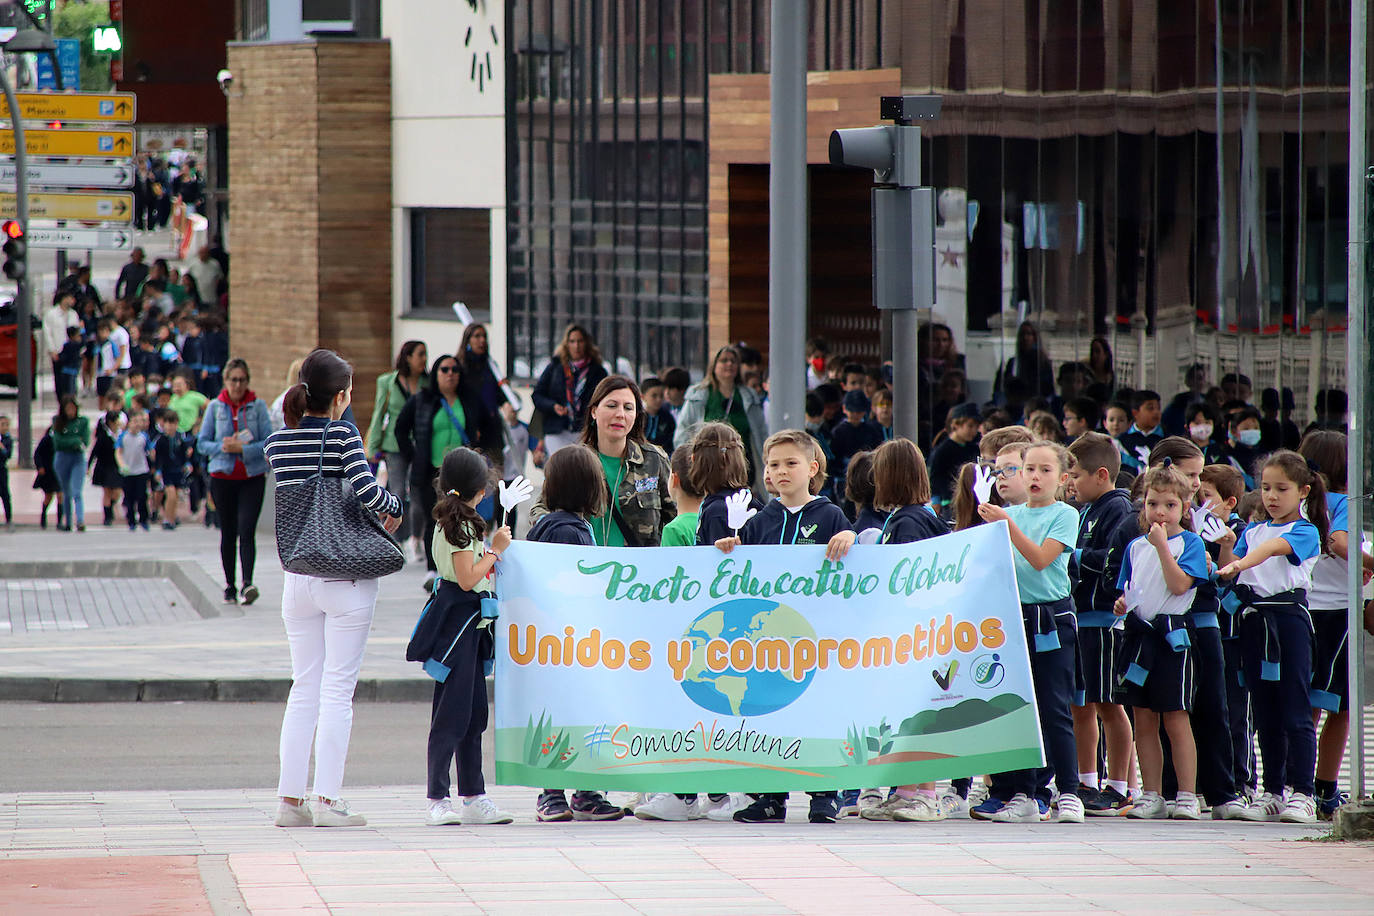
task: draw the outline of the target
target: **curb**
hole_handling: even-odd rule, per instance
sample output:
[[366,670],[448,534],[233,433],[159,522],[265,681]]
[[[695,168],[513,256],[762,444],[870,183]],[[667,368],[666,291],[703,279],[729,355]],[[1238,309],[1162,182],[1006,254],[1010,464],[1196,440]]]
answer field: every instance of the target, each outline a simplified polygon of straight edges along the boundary
[[[18,701],[54,703],[143,702],[285,702],[292,684],[289,678],[184,680],[172,679],[115,679],[2,677],[0,681],[0,701]],[[357,682],[353,702],[404,702],[427,701],[432,698],[434,681],[428,678],[418,679],[367,679]],[[494,696],[494,687],[488,679],[488,696]]]
[[20,561],[0,563],[0,579],[19,578],[27,579],[94,578],[165,578],[171,581],[201,618],[244,616],[244,611],[239,607],[222,603],[222,592],[194,560],[121,560]]

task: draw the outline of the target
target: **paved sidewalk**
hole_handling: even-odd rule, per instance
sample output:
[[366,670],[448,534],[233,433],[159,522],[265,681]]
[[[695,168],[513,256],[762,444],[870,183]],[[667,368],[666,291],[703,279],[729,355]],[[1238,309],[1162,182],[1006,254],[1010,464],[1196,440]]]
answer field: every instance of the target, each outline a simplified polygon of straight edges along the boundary
[[[668,914],[1147,912],[1369,913],[1374,893],[1374,845],[1309,842],[1326,828],[1206,821],[1197,823],[1091,819],[1084,825],[1004,825],[967,821],[904,825],[847,820],[833,826],[805,825],[799,795],[789,824],[753,827],[735,824],[639,822],[536,824],[531,817],[533,790],[502,787],[492,793],[518,820],[511,826],[425,828],[419,786],[354,790],[350,802],[370,819],[369,827],[343,830],[280,829],[269,826],[276,802],[270,791],[0,794],[0,910],[57,912],[66,903],[96,912],[211,912],[453,913]],[[188,877],[199,873],[203,898],[187,895]],[[91,873],[108,875],[105,882],[82,881]]]

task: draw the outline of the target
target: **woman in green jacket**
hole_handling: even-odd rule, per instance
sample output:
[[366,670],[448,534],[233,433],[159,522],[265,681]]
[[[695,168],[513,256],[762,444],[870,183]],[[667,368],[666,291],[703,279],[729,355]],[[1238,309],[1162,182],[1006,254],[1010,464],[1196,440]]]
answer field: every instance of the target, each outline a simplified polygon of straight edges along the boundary
[[84,493],[86,458],[85,452],[91,441],[91,432],[88,419],[80,414],[79,407],[74,397],[67,395],[61,399],[59,409],[53,420],[54,469],[61,489],[64,523],[58,526],[59,530],[70,531],[74,519],[77,531],[84,531]]
[[427,347],[421,340],[409,340],[402,345],[397,356],[394,370],[380,375],[376,383],[376,401],[366,440],[367,453],[376,461],[384,461],[387,468],[387,489],[399,498],[402,504],[401,522],[396,534],[397,539],[407,546],[407,560],[414,561],[424,549],[411,539],[417,538],[424,526],[422,522],[411,523],[412,505],[419,506],[419,500],[410,499],[409,462],[398,448],[395,429],[396,420],[409,397],[427,384]]

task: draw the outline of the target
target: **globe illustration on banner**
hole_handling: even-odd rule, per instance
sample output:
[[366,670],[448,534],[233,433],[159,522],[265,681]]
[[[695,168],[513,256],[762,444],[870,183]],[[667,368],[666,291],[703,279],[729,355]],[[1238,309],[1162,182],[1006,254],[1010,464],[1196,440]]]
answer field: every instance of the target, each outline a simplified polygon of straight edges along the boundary
[[737,670],[728,666],[721,672],[712,671],[707,665],[706,646],[713,640],[722,640],[728,645],[741,638],[755,644],[761,639],[781,639],[789,642],[801,638],[816,639],[816,634],[809,621],[793,608],[768,599],[745,598],[727,601],[704,612],[689,625],[683,636],[692,643],[692,657],[681,685],[688,698],[700,707],[719,714],[739,717],[764,715],[785,708],[803,694],[813,679],[815,670],[808,671],[801,681],[795,681],[784,671]]

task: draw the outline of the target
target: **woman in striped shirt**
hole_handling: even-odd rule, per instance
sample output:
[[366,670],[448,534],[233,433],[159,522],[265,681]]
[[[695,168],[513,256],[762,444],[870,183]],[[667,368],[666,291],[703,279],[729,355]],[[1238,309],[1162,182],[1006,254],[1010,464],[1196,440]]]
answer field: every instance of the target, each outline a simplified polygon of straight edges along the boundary
[[[352,721],[352,699],[379,591],[377,579],[329,580],[286,572],[282,612],[290,649],[293,681],[281,730],[279,795],[281,799],[276,826],[363,826],[365,817],[351,812],[339,798]],[[333,351],[316,348],[301,365],[298,383],[288,390],[283,404],[286,428],[271,434],[264,449],[279,488],[298,485],[313,475],[319,464],[323,437],[323,474],[348,478],[360,503],[378,514],[389,532],[399,526],[401,506],[396,496],[379,486],[369,467],[359,432],[350,422],[337,422],[351,402],[353,368]],[[305,793],[312,742],[316,759],[314,790],[317,800],[312,813]]]

